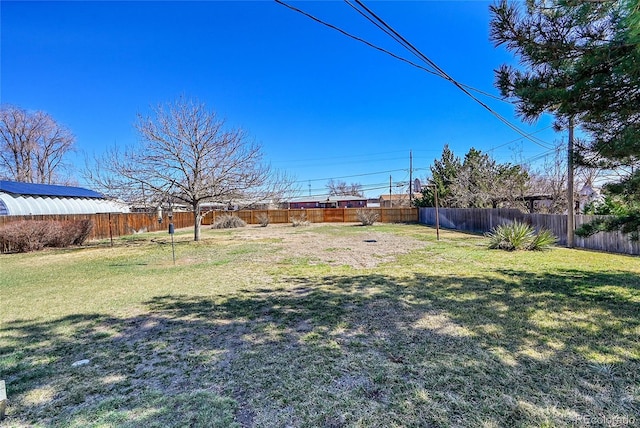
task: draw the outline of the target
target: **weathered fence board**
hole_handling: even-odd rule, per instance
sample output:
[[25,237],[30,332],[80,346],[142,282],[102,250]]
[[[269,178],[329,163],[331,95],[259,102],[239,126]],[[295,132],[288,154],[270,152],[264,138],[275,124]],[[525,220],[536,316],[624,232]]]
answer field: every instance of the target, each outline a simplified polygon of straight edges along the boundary
[[[630,241],[628,235],[625,235],[620,232],[602,232],[587,238],[575,237],[575,243],[577,247],[616,253],[640,255],[640,242],[634,242]],[[598,216],[581,215],[576,217],[576,228],[597,218]]]
[[[161,224],[158,220],[157,213],[104,213],[99,214],[57,215],[39,215],[17,216],[0,216],[0,227],[10,223],[18,221],[46,220],[61,221],[90,219],[93,223],[93,229],[88,239],[102,239],[113,237],[123,236],[146,231],[153,231],[164,230],[168,228],[169,220],[165,213]],[[179,228],[193,226],[194,222],[193,214],[189,212],[176,212],[173,216],[174,227]]]
[[[218,211],[214,211],[206,213],[203,218],[203,224],[208,225],[213,224],[217,218],[226,215],[236,215],[249,224],[255,224],[259,223],[259,214],[268,214],[270,223],[289,223],[292,219],[304,216],[308,221],[313,223],[334,222],[358,222],[357,213],[360,208],[332,208],[326,209],[322,208],[314,209],[299,209],[236,211],[232,212]],[[414,222],[418,221],[418,208],[365,208],[366,210],[378,213],[378,221],[382,223],[391,223]]]
[[[532,225],[536,230],[547,229],[557,236],[559,245],[567,245],[567,215],[527,214],[514,209],[464,209],[440,208],[438,211],[440,227],[476,233],[485,233],[497,226],[517,220]],[[574,246],[580,248],[624,254],[640,255],[640,243],[630,241],[628,237],[618,232],[602,232],[587,238],[575,237]],[[435,208],[420,208],[419,215],[419,222],[428,225],[435,225]],[[577,215],[575,219],[576,228],[597,218],[597,216]]]
[[[163,213],[162,224],[158,220],[157,213],[117,213],[70,215],[40,215],[18,216],[0,216],[0,227],[11,222],[26,220],[52,220],[56,221],[88,219],[93,221],[94,226],[88,239],[101,239],[129,235],[141,232],[167,230],[169,222],[168,216]],[[333,222],[357,222],[357,208],[336,208],[332,209],[302,209],[280,210],[247,210],[230,212],[220,211],[209,212],[204,215],[202,225],[211,225],[218,217],[231,214],[239,217],[249,224],[258,224],[260,220],[260,215],[267,214],[270,223],[290,223],[292,219],[303,216],[312,223]],[[379,221],[388,223],[395,222],[418,222],[418,208],[367,208],[379,212]],[[174,212],[172,220],[176,228],[193,227],[194,223],[193,212]]]

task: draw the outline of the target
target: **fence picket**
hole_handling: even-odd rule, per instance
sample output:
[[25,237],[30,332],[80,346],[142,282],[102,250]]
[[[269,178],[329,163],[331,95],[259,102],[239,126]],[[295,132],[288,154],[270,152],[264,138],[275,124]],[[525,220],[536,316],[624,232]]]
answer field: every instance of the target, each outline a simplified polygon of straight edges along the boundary
[[[559,245],[567,245],[567,215],[537,214],[527,214],[515,209],[467,209],[439,208],[440,227],[475,233],[485,233],[499,225],[517,220],[532,225],[536,230],[547,229],[557,236]],[[602,232],[587,238],[576,237],[574,244],[576,248],[581,248],[616,253],[635,255],[640,255],[640,243],[630,241],[628,237],[619,232]],[[435,226],[435,208],[420,208],[419,215],[419,223]],[[597,218],[599,216],[577,215],[575,223],[576,228]]]
[[[52,220],[56,221],[89,219],[93,221],[94,227],[88,239],[103,239],[134,234],[145,231],[159,231],[168,229],[169,220],[165,212],[160,223],[155,212],[153,213],[115,213],[71,215],[40,215],[18,216],[0,216],[0,228],[11,222],[26,220]],[[209,225],[222,215],[236,215],[249,224],[254,224],[258,223],[259,214],[266,213],[271,223],[289,223],[293,217],[306,216],[307,220],[314,223],[331,222],[357,222],[357,208],[335,208],[333,209],[251,210],[231,211],[212,211],[204,214],[202,224]],[[365,208],[381,213],[379,222],[418,222],[418,208]],[[194,222],[193,212],[174,212],[172,220],[176,228],[193,227]]]

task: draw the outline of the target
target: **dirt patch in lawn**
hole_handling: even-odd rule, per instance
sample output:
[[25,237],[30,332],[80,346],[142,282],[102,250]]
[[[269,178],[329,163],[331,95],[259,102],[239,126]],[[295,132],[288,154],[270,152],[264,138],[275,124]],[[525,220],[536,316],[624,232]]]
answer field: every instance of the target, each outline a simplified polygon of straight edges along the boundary
[[378,231],[374,229],[353,224],[343,224],[333,225],[312,223],[308,226],[293,227],[289,224],[283,225],[269,225],[268,227],[248,226],[236,235],[239,239],[248,240],[267,240],[279,249],[269,255],[269,261],[276,262],[291,259],[306,259],[311,264],[349,265],[355,268],[372,268],[379,264],[393,261],[397,256],[424,247],[426,242],[413,238]]

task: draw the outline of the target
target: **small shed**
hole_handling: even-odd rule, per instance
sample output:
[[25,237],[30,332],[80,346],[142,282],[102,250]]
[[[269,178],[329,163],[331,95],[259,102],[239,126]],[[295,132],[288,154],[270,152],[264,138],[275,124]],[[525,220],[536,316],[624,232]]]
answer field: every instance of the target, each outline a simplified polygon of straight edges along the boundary
[[128,206],[120,202],[108,199],[100,193],[80,187],[40,184],[5,181],[0,180],[0,216],[15,215],[47,215],[70,214],[89,214],[121,212],[129,212]]

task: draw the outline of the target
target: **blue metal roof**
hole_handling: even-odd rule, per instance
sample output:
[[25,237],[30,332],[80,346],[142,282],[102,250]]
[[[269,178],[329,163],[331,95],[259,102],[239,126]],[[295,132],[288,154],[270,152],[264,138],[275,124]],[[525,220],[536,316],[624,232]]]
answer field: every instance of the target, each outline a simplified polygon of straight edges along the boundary
[[0,180],[0,192],[10,193],[16,195],[28,195],[49,196],[66,197],[89,198],[104,198],[103,194],[87,189],[78,187],[54,185],[40,184],[26,183],[10,181],[4,181]]

